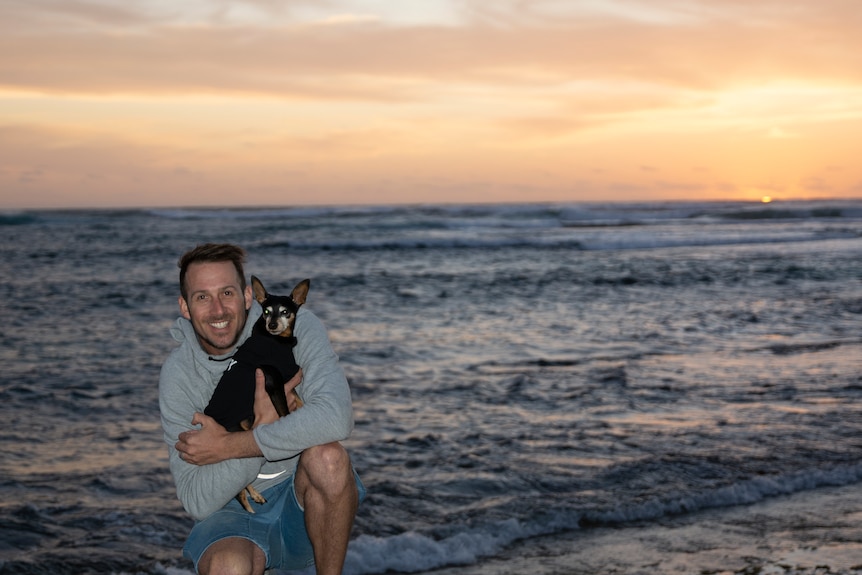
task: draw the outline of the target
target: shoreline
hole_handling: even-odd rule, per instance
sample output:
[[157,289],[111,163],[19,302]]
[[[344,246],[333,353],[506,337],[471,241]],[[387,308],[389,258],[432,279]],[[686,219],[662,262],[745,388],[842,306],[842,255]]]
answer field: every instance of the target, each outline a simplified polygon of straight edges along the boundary
[[751,505],[711,509],[681,516],[667,517],[657,521],[635,523],[620,527],[602,527],[521,541],[497,556],[473,565],[425,571],[419,575],[513,575],[527,573],[535,575],[558,575],[676,573],[691,575],[737,575],[768,574],[849,575],[862,573],[862,482],[844,486],[821,488],[773,498]]

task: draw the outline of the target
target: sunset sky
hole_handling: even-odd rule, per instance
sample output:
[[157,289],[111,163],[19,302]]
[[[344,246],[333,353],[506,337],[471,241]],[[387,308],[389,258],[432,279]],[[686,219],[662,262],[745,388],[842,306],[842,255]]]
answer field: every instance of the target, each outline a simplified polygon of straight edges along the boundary
[[286,205],[542,201],[567,202],[592,201],[833,198],[862,197],[862,15],[856,0],[0,0],[0,208]]

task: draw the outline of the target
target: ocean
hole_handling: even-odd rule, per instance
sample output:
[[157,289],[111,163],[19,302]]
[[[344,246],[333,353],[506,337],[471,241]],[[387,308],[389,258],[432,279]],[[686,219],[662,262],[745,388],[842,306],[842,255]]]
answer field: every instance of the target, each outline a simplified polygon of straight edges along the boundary
[[[311,277],[307,306],[324,321],[351,385],[357,427],[346,444],[369,493],[356,518],[345,571],[352,575],[431,571],[499,573],[500,557],[582,550],[606,532],[633,541],[643,529],[678,521],[691,523],[721,509],[745,514],[771,502],[859,487],[862,476],[862,200],[834,202],[442,205],[244,209],[172,209],[1,212],[0,383],[0,573],[190,574],[180,549],[192,522],[176,500],[159,422],[157,382],[160,365],[175,344],[167,332],[178,314],[177,259],[186,249],[207,241],[237,242],[249,251],[248,269],[278,294]],[[542,568],[538,559],[519,572],[577,573],[576,566]],[[635,573],[612,566],[610,555],[587,572]]]

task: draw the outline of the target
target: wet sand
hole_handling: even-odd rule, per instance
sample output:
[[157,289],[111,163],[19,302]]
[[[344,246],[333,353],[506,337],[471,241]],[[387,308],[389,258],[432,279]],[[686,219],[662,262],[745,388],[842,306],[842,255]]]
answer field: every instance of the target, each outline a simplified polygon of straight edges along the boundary
[[820,489],[772,499],[752,505],[710,510],[641,525],[636,524],[618,528],[610,527],[572,532],[564,535],[534,539],[516,544],[502,555],[475,565],[426,572],[435,575],[556,575],[677,573],[702,575],[759,574],[862,574],[862,483],[846,486]]

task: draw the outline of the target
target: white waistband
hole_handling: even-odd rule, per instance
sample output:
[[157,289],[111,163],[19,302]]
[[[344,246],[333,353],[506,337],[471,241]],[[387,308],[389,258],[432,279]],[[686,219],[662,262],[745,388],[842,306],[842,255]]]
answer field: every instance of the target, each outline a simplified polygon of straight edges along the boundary
[[276,478],[285,473],[286,473],[286,470],[282,470],[281,472],[269,474],[259,473],[257,477],[259,479],[265,480],[272,479]]

